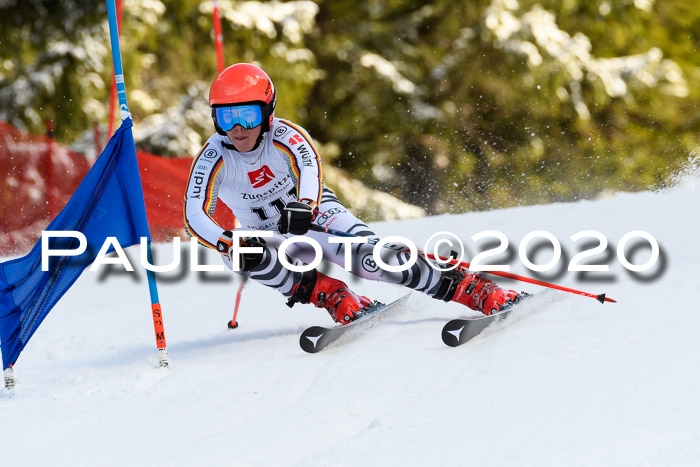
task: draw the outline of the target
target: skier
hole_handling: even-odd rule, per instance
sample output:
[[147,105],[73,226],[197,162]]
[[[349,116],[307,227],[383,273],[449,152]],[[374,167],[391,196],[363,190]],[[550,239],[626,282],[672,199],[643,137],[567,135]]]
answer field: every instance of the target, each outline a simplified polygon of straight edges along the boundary
[[[315,269],[305,272],[294,272],[283,266],[278,257],[279,244],[292,235],[306,235],[321,244],[324,258],[342,266],[345,262],[345,245],[329,243],[327,234],[309,230],[312,224],[367,237],[368,243],[351,245],[353,258],[350,271],[358,277],[403,285],[441,300],[457,302],[488,315],[508,307],[521,298],[516,291],[500,289],[491,281],[460,267],[446,272],[436,270],[420,255],[411,268],[402,272],[391,272],[380,269],[372,259],[372,252],[379,239],[369,227],[346,209],[331,190],[324,185],[321,158],[312,140],[304,129],[295,123],[275,117],[276,92],[273,83],[265,72],[253,64],[237,63],[221,72],[211,86],[209,100],[216,133],[210,137],[193,161],[185,196],[184,222],[188,233],[203,245],[219,251],[228,267],[232,268],[232,231],[218,225],[212,217],[218,199],[222,200],[240,221],[243,230],[275,230],[273,237],[241,237],[239,246],[263,247],[262,254],[239,253],[239,273],[249,274],[251,279],[281,292],[290,307],[297,303],[309,303],[326,309],[336,322],[346,324],[355,319],[360,311],[371,303],[370,299],[352,292],[346,283],[323,274]],[[287,261],[296,265],[309,264],[315,256],[310,245],[298,242],[286,249]],[[394,266],[406,263],[410,253],[383,247],[381,256],[385,263]]]

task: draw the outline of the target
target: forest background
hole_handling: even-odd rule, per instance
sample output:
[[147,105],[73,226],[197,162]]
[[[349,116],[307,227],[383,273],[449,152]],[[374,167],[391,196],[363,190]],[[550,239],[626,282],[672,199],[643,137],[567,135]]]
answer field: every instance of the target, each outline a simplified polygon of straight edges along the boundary
[[[700,0],[487,0],[418,2],[405,0],[219,1],[226,64],[244,61],[259,64],[272,77],[278,92],[277,115],[303,125],[320,145],[324,162],[342,169],[358,180],[435,214],[600,197],[611,192],[667,189],[685,171],[697,169],[700,140]],[[0,0],[0,119],[33,133],[45,133],[47,120],[54,126],[54,138],[94,158],[94,125],[107,126],[112,70],[105,1],[96,0]],[[134,134],[138,149],[170,157],[194,155],[214,130],[208,106],[208,89],[217,72],[211,0],[123,0],[122,49],[129,103],[135,121]]]

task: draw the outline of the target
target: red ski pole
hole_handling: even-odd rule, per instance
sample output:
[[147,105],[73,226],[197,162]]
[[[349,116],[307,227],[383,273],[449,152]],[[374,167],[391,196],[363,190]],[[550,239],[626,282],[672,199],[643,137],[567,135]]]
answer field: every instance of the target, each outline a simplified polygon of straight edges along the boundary
[[[537,285],[584,296],[594,298],[601,303],[608,302],[616,303],[616,300],[606,297],[605,294],[594,294],[554,284],[502,271],[484,271],[491,274]],[[311,230],[337,236],[346,237],[355,237],[355,235],[346,232],[319,226],[315,224],[311,224]],[[439,259],[443,262],[468,268],[470,267],[470,263],[463,261],[458,261],[455,259],[450,260],[440,257]],[[427,258],[435,260],[438,259],[434,254],[427,254],[419,250],[418,253]]]
[[247,282],[249,275],[247,272],[242,275],[241,281],[237,290],[234,309],[233,318],[232,320],[228,322],[228,329],[234,329],[238,327],[237,316],[242,295],[243,288],[244,288]]

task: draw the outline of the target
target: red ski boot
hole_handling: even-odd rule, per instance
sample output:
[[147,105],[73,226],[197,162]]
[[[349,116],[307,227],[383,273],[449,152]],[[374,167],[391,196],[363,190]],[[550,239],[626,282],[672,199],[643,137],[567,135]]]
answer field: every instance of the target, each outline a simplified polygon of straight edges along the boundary
[[434,297],[448,302],[452,301],[460,303],[487,316],[499,311],[509,308],[523,297],[516,291],[499,288],[495,283],[482,277],[476,273],[470,273],[465,269],[459,267],[454,270],[446,272],[443,276],[442,282],[438,291]]
[[358,312],[373,302],[366,297],[360,296],[351,291],[344,282],[324,275],[316,270],[312,270],[304,273],[300,282],[293,289],[292,294],[287,303],[291,308],[295,303],[311,303],[320,308],[325,308],[336,322],[342,324],[347,324],[358,317]]

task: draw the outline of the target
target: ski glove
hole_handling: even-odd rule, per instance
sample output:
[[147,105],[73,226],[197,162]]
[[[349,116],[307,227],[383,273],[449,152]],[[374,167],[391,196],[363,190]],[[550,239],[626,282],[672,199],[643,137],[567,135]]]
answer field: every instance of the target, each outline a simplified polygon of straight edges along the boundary
[[[239,270],[245,272],[250,271],[261,264],[264,253],[239,252]],[[231,248],[233,241],[233,237],[232,232],[227,230],[223,232],[217,243],[217,250],[222,254],[228,256],[230,260],[232,253]],[[259,237],[239,237],[239,247],[265,247],[266,243],[264,239]]]
[[294,235],[305,235],[309,230],[314,216],[314,212],[310,200],[304,199],[300,201],[294,201],[287,204],[281,212],[281,217],[278,224],[277,229],[280,234],[285,234],[290,233]]

